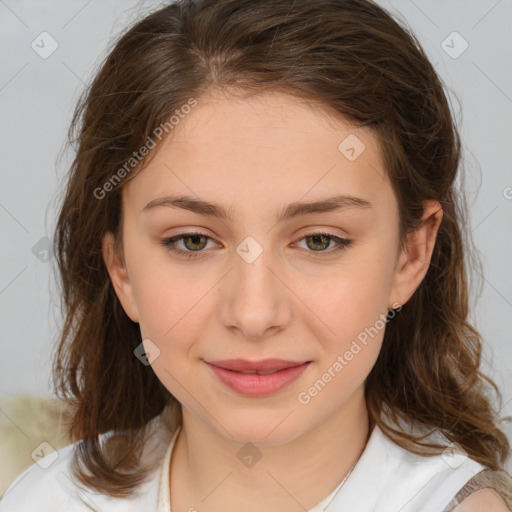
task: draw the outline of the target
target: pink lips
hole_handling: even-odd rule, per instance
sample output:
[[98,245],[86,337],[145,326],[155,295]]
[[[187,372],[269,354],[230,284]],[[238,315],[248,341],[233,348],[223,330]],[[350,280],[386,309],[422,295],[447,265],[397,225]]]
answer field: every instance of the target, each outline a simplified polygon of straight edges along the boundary
[[269,359],[253,362],[242,359],[233,359],[229,360],[213,361],[206,362],[221,381],[233,390],[239,393],[251,396],[259,396],[274,393],[290,384],[298,378],[306,369],[310,362],[290,361],[279,359]]

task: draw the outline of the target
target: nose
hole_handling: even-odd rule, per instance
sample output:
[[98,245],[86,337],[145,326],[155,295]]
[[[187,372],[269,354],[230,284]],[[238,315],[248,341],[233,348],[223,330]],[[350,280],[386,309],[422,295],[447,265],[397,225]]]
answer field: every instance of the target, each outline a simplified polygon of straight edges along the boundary
[[221,294],[220,307],[220,318],[226,328],[239,332],[240,337],[253,341],[261,340],[288,327],[292,317],[292,307],[290,301],[293,296],[280,265],[272,257],[271,252],[249,241],[247,245],[241,244],[231,258],[232,269],[220,285]]

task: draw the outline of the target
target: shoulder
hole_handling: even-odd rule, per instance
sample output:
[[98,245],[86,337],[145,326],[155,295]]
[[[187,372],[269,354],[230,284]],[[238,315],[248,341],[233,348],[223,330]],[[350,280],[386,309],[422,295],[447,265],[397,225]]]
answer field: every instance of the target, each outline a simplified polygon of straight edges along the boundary
[[452,512],[486,512],[490,511],[497,512],[509,512],[509,509],[504,500],[492,489],[486,488],[488,489],[482,489],[472,494],[462,501]]
[[22,511],[36,509],[42,512],[53,510],[65,510],[65,507],[72,507],[76,510],[83,510],[76,507],[76,500],[72,493],[74,485],[70,469],[74,451],[75,443],[43,457],[15,479],[5,492],[0,502],[0,512]]
[[[469,457],[467,453],[459,446],[450,442],[439,432],[434,433],[429,439],[447,447],[444,451],[436,455],[422,455],[411,451],[397,444],[386,436],[383,432],[379,432],[384,454],[378,459],[385,461],[385,494],[389,496],[389,502],[394,503],[398,495],[408,504],[402,512],[444,510],[462,488],[474,477],[485,469],[483,465]],[[479,509],[463,509],[462,512],[475,512]]]
[[[469,457],[455,446],[451,446],[441,453],[429,455],[422,455],[410,450],[388,437],[376,424],[364,451],[340,494],[332,502],[332,510],[345,509],[354,512],[366,512],[371,509],[381,512],[428,512],[444,510],[460,489],[476,474],[485,469],[483,465]],[[441,446],[447,444],[441,438]],[[372,488],[372,493],[368,493],[368,488]]]
[[[40,459],[15,479],[5,492],[0,501],[0,512],[29,512],[37,510],[39,512],[89,512],[93,511],[107,512],[111,511],[122,512],[137,510],[151,511],[157,509],[159,467],[155,465],[147,480],[143,482],[132,496],[125,498],[117,498],[102,494],[80,484],[74,476],[72,469],[78,442],[69,445]],[[144,450],[143,463],[150,461],[148,450],[161,452],[163,438],[155,438],[152,443],[148,443]],[[104,437],[103,433],[100,438]]]
[[493,470],[488,468],[475,475],[457,494],[454,499],[450,504],[454,512],[475,512],[480,510],[507,511],[512,504],[512,477],[508,474],[506,470]]

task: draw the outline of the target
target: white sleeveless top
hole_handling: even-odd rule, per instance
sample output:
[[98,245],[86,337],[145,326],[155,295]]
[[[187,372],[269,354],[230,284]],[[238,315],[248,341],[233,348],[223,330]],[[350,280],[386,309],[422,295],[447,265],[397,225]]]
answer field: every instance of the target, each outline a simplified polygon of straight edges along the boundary
[[[308,512],[444,512],[457,493],[475,475],[486,468],[482,465],[462,454],[450,453],[428,457],[417,455],[399,446],[386,437],[379,427],[375,425],[362,455],[338,493],[336,489]],[[144,448],[141,462],[150,464],[152,470],[149,476],[137,489],[137,493],[127,498],[114,498],[81,486],[72,475],[71,468],[76,442],[42,459],[22,473],[9,487],[0,501],[0,512],[89,512],[93,510],[107,512],[170,512],[169,497],[169,467],[173,446],[180,430],[169,431],[157,417],[151,424],[158,426]],[[101,434],[100,439],[109,435]]]
[[[462,487],[475,475],[486,468],[453,448],[441,455],[425,457],[414,454],[397,445],[387,438],[379,427],[375,425],[362,455],[345,482],[341,481],[332,492],[308,512],[443,512]],[[172,451],[181,427],[176,430],[166,453],[160,471],[158,506],[157,512],[171,512],[169,482],[169,473]]]

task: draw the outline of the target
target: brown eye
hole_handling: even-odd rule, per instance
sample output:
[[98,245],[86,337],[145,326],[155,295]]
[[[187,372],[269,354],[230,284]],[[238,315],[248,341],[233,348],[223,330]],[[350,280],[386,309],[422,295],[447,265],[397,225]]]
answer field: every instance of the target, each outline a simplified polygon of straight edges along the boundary
[[[201,257],[208,242],[211,238],[206,234],[198,232],[193,232],[191,233],[185,233],[169,238],[165,239],[160,242],[162,246],[166,247],[170,251],[187,258]],[[184,249],[176,247],[178,242],[182,242]]]
[[[206,245],[207,241],[207,237],[199,234],[195,234],[191,235],[182,237],[184,244],[186,248],[192,251],[196,251],[204,249]],[[186,243],[191,240],[190,244]]]
[[[304,236],[301,240],[305,240],[306,248],[311,252],[331,254],[340,250],[342,250],[352,244],[353,240],[344,239],[329,233],[319,232],[315,232]],[[332,250],[328,250],[332,241],[336,245]]]
[[[306,242],[308,247],[316,251],[318,250],[321,251],[328,248],[332,239],[328,235],[316,234],[305,237]],[[311,241],[311,243],[308,242]]]

